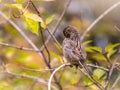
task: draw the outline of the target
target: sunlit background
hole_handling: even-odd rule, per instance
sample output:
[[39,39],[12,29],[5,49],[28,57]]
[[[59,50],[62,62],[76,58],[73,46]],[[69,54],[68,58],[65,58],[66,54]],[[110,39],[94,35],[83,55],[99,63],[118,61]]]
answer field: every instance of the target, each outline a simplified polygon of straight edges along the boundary
[[[63,29],[68,25],[71,25],[77,27],[80,33],[81,36],[84,32],[91,24],[95,20],[106,10],[119,1],[120,0],[72,0],[72,1],[65,14],[60,24],[57,28],[57,31],[55,32],[55,36],[59,43],[62,45],[62,40],[63,42],[64,37],[62,33]],[[3,62],[10,71],[15,73],[20,74],[30,75],[42,78],[44,78],[47,82],[50,76],[50,72],[45,70],[47,68],[44,61],[36,52],[32,51],[26,51],[8,47],[2,46],[0,46],[0,70],[4,70],[3,66]],[[120,32],[114,27],[120,28],[120,6],[119,6],[113,10],[101,19],[91,30],[84,38],[84,42],[88,40],[92,40],[92,42],[87,46],[97,46],[101,47],[104,51],[105,47],[109,44],[113,44],[118,43],[120,42]],[[25,17],[22,16],[18,18],[13,17],[15,16],[19,16],[21,12],[17,9],[6,6],[6,4],[22,4],[25,9],[28,0],[0,0],[0,12],[4,13],[8,18],[17,24],[18,27],[22,29],[22,30],[40,49],[43,44],[42,41],[41,36],[35,34],[31,32],[31,29],[25,18]],[[64,89],[65,90],[99,90],[97,87],[86,78],[75,68],[65,67],[67,68],[63,69],[57,73],[58,77],[61,77],[60,82]],[[36,81],[26,78],[17,77],[7,74],[0,72],[0,90],[47,90],[47,86],[43,84],[41,84]],[[49,17],[53,15],[54,15],[54,19],[52,21],[48,26],[49,27],[49,31],[52,32],[66,4],[67,0],[33,0],[34,3],[40,12],[42,17],[44,20]],[[15,45],[22,47],[26,47],[31,48],[31,47],[25,40],[15,29],[12,25],[10,25],[0,14],[0,42],[2,42]],[[62,50],[60,49],[53,39],[51,39],[47,45],[48,48],[51,55],[51,63],[50,63],[53,68],[60,66],[64,62],[62,61],[63,55]],[[25,10],[34,13],[36,13],[35,9],[31,5]],[[44,35],[44,39],[47,40],[49,33],[45,30],[43,31]],[[89,62],[95,63],[99,62],[98,60],[91,59]],[[116,71],[113,76],[113,80],[115,79],[118,74]],[[104,61],[100,61],[101,62],[98,64],[102,65],[104,65]],[[119,90],[120,84],[115,87],[119,88],[115,90]],[[46,51],[44,50],[46,57],[48,56]],[[43,71],[33,71],[35,70],[41,70]],[[90,57],[91,54],[87,56]],[[103,83],[105,82],[100,81]]]

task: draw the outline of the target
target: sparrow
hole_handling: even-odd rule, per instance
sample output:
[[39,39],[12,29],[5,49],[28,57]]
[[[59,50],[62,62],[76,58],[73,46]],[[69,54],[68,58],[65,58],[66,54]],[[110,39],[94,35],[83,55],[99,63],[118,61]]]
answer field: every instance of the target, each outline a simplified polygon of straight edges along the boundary
[[[85,51],[81,41],[80,38],[79,32],[78,32],[77,28],[74,27],[69,25],[70,26],[65,27],[63,31],[63,33],[65,37],[65,39],[63,41],[63,54],[67,61],[70,62],[71,65],[74,66],[78,67],[78,65],[81,69],[81,67],[85,68],[86,72],[87,71],[89,75],[92,75],[93,74],[90,68],[89,69],[86,63],[86,59],[87,55]],[[81,65],[82,63],[82,67]]]

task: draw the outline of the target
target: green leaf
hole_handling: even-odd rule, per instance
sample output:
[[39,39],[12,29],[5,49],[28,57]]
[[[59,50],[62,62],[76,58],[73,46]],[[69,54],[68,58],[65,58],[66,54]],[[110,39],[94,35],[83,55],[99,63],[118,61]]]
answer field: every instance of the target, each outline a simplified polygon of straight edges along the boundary
[[112,44],[108,45],[105,47],[105,51],[109,52],[110,51],[120,45],[120,43],[115,43],[117,44]]
[[92,40],[89,40],[82,43],[84,44],[82,45],[86,45],[92,42]]
[[107,55],[108,59],[109,58],[118,50],[111,50]]
[[100,47],[94,46],[89,48],[91,48],[91,49],[97,52],[101,52],[100,53],[102,52],[102,48]]
[[84,78],[84,83],[88,85],[92,83],[90,79],[87,77]]
[[93,73],[94,76],[98,78],[96,79],[100,79],[105,73],[106,72],[100,69],[95,69]]
[[37,15],[32,13],[26,12],[24,15],[25,17],[35,21],[37,22],[41,22],[42,23],[43,22],[42,18]]
[[87,47],[86,51],[93,52],[97,52],[101,53],[102,52],[102,48],[95,46],[90,46],[92,47]]
[[92,51],[91,48],[87,47],[86,47],[85,50],[87,52],[94,53],[93,49]]
[[53,20],[55,16],[53,15],[49,17],[48,17],[45,22],[47,26],[49,24],[53,21]]
[[4,5],[10,8],[19,9],[19,10],[23,9],[22,4],[6,4]]
[[30,29],[29,30],[33,33],[37,35],[39,35],[38,31],[39,27],[39,26],[38,22],[35,21],[31,19],[27,18],[26,17],[26,21],[28,25],[28,26]]
[[96,54],[92,56],[94,59],[101,60],[106,60],[106,58],[101,54]]

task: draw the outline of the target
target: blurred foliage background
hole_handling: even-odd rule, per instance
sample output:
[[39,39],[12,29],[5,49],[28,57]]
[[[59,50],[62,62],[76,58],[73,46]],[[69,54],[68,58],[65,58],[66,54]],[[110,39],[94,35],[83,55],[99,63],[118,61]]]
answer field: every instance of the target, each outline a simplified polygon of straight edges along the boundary
[[[47,82],[51,74],[50,74],[49,70],[43,70],[47,68],[44,61],[36,52],[32,51],[27,51],[4,46],[0,45],[0,70],[1,68],[0,77],[0,90],[47,90],[47,86],[34,80],[29,79],[27,78],[17,77],[13,75],[10,75],[6,73],[2,73],[3,67],[3,62],[7,68],[8,69],[12,72],[22,75],[29,75],[37,77],[44,78]],[[84,42],[91,40],[92,42],[86,45],[86,50],[87,50],[88,54],[88,63],[91,63],[99,65],[107,68],[106,59],[102,58],[102,55],[101,55],[102,51],[107,51],[104,49],[108,46],[109,49],[107,49],[109,53],[112,52],[111,57],[110,55],[111,62],[113,62],[116,56],[115,54],[118,50],[120,39],[119,31],[117,31],[115,27],[116,25],[119,29],[120,27],[120,7],[118,7],[112,11],[101,20],[100,20],[98,24],[95,25],[85,38]],[[90,24],[101,14],[107,9],[115,3],[119,1],[120,0],[72,0],[72,1],[66,12],[62,21],[56,31],[55,36],[58,41],[61,45],[64,38],[62,31],[67,25],[72,25],[78,28],[81,35],[84,31],[85,31]],[[18,18],[13,17],[15,16],[19,16],[21,12],[20,10],[25,8],[27,4],[27,0],[0,0],[0,12],[4,13],[9,19],[16,23],[18,27],[20,27],[23,31],[39,48],[43,45],[41,37],[38,35],[38,31],[39,25],[38,27],[37,19],[39,22],[39,18],[36,18],[36,16],[32,16],[29,14],[23,15]],[[80,73],[80,71],[75,68],[73,68],[67,67],[62,69],[56,73],[57,77],[60,78],[60,82],[64,90],[99,90],[96,86]],[[67,0],[33,0],[33,2],[41,13],[42,17],[48,24],[47,26],[51,32],[55,26],[64,8],[64,6]],[[31,48],[31,47],[20,34],[16,31],[14,27],[10,24],[0,15],[0,42],[11,44],[22,47],[26,47]],[[57,45],[53,39],[51,39],[47,46],[49,50],[51,57],[51,63],[52,68],[55,68],[63,64],[62,57],[63,59],[63,55],[62,51]],[[106,75],[104,71],[102,70],[97,69],[93,68],[94,73],[97,77],[97,81],[98,80],[103,84],[105,81]],[[109,83],[112,85],[115,79],[119,74],[118,70],[114,70],[111,80],[113,82]],[[36,12],[32,6],[31,3],[26,10],[27,11],[36,14]],[[49,34],[45,29],[44,32],[43,30],[45,40],[46,40]],[[119,90],[120,86],[120,84],[118,84],[115,90]],[[96,53],[95,51],[99,51],[98,47],[99,49],[100,47],[101,51],[101,52]],[[88,47],[90,47],[91,45],[93,51],[90,51],[91,48],[87,48]],[[97,46],[97,49],[93,48],[93,46]],[[47,54],[44,50],[44,52],[47,58]],[[39,71],[34,71],[36,70],[41,70]],[[16,4],[16,6],[14,5],[12,4]]]

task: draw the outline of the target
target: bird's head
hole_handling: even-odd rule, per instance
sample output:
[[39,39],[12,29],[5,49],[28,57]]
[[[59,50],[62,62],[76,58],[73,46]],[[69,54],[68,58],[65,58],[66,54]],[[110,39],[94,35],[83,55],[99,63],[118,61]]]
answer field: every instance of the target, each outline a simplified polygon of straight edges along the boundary
[[75,27],[68,25],[70,26],[65,27],[63,31],[63,33],[66,38],[70,38],[72,36],[77,34],[78,36],[78,32],[77,29]]

